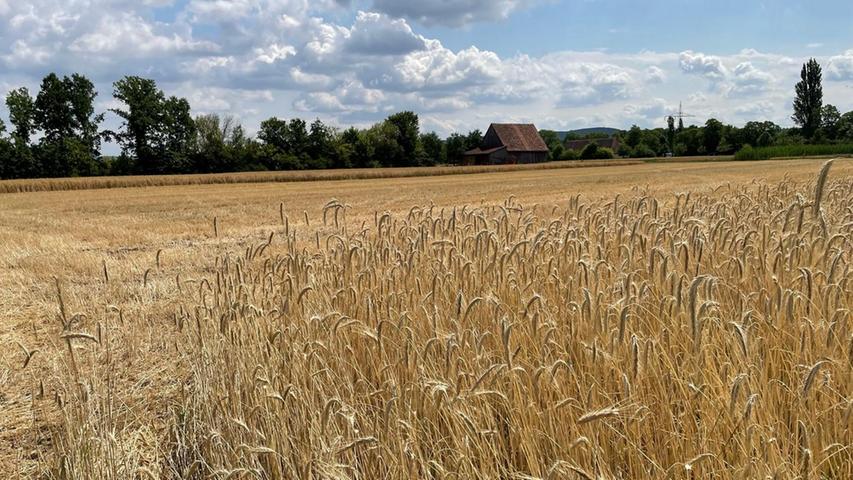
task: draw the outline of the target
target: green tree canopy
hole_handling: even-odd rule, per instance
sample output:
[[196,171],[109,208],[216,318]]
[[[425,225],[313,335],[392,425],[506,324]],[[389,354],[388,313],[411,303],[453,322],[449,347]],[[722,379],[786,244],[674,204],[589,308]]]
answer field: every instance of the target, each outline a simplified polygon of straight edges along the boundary
[[838,126],[841,119],[841,115],[838,109],[833,104],[827,104],[821,108],[821,122],[820,127],[826,137],[833,140],[837,138],[838,130]]
[[191,143],[196,137],[196,127],[190,113],[189,103],[184,99],[173,97],[166,98],[165,94],[158,88],[154,80],[135,76],[128,76],[114,83],[114,97],[126,106],[110,110],[123,120],[122,131],[110,134],[121,146],[123,154],[135,160],[135,172],[144,174],[159,173],[171,173],[181,170],[185,158],[191,147]]
[[258,137],[263,143],[273,147],[279,151],[284,152],[288,151],[288,125],[286,120],[282,120],[276,117],[271,117],[261,123]]
[[742,129],[742,140],[744,144],[755,146],[767,146],[771,144],[775,138],[781,131],[781,127],[770,121],[751,121],[746,123]]
[[26,87],[22,87],[11,91],[7,94],[5,102],[9,112],[10,120],[14,128],[13,135],[26,144],[30,143],[31,136],[35,128],[35,105],[34,101]]
[[114,135],[121,146],[123,153],[132,157],[136,160],[136,170],[142,174],[159,173],[162,169],[157,154],[158,132],[161,121],[162,106],[165,101],[165,95],[158,89],[155,80],[132,76],[128,76],[114,83],[114,97],[125,104],[126,108],[122,109],[116,108],[111,111],[124,120],[123,125],[124,131]]
[[702,136],[702,142],[706,152],[710,154],[712,153],[716,153],[722,139],[723,131],[723,124],[719,121],[712,118],[707,121],[704,128]]
[[629,147],[634,148],[642,142],[643,138],[643,131],[640,127],[636,125],[632,125],[625,136],[625,142]]
[[792,119],[802,130],[804,137],[812,138],[821,124],[821,113],[823,102],[822,77],[821,65],[813,58],[803,65],[801,72],[801,79],[795,86],[796,95],[793,106],[794,110]]
[[335,153],[333,143],[333,130],[327,126],[319,119],[315,119],[310,126],[308,137],[308,154],[317,167],[323,167],[331,160]]
[[424,154],[424,165],[433,165],[446,163],[447,159],[443,141],[434,131],[420,135],[420,141]]
[[400,148],[398,153],[395,156],[388,159],[390,166],[412,166],[417,164],[417,158],[416,153],[419,137],[419,120],[418,115],[410,111],[404,111],[392,115],[387,118],[385,122],[396,129],[396,134],[392,135],[394,139]]
[[37,95],[30,111],[28,92],[19,90],[6,99],[12,103],[9,113],[13,113],[17,133],[21,135],[21,143],[25,144],[30,135],[35,131],[40,131],[42,135],[38,145],[34,149],[40,167],[45,174],[55,176],[95,175],[101,172],[99,161],[101,137],[98,127],[104,116],[94,114],[94,101],[97,94],[91,81],[79,74],[61,78],[52,72],[44,77]]

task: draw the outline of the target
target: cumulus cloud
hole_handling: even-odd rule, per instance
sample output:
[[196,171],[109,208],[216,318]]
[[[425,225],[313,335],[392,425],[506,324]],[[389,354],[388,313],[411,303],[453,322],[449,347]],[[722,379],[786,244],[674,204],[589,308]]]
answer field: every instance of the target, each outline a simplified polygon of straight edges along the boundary
[[699,91],[693,93],[688,96],[688,102],[694,104],[701,104],[705,103],[708,99],[704,92]]
[[721,80],[727,76],[727,70],[720,57],[711,55],[706,55],[702,53],[697,53],[689,50],[680,53],[679,60],[679,66],[684,73],[700,75],[713,81]]
[[548,99],[556,107],[565,108],[596,105],[632,97],[638,92],[641,79],[637,72],[629,68],[609,63],[593,61],[585,56],[571,53],[552,54],[541,57],[534,57],[523,55],[502,59],[488,52],[479,52],[489,59],[488,78],[481,78],[488,88],[479,88],[472,94],[478,102],[513,103],[521,105],[536,100]]
[[749,103],[741,105],[735,108],[735,113],[740,116],[752,119],[761,117],[768,118],[774,111],[776,106],[773,102],[767,101],[756,101],[758,102]]
[[290,69],[290,79],[296,84],[308,89],[326,89],[334,83],[334,79],[328,75],[308,73],[304,72],[297,66]]
[[294,107],[297,111],[304,112],[345,113],[356,111],[365,111],[375,112],[379,110],[379,105],[385,98],[385,94],[379,90],[367,88],[359,82],[351,80],[330,92],[314,92],[303,95],[294,102]]
[[29,42],[25,40],[16,40],[9,48],[9,50],[2,57],[3,61],[8,65],[13,65],[28,64],[32,66],[36,66],[47,65],[50,60],[54,57],[55,50],[49,46],[43,45],[33,45]]
[[629,70],[615,65],[605,64],[581,64],[567,70],[562,78],[562,90],[559,103],[560,106],[576,106],[600,104],[610,101],[630,98],[632,94],[631,89],[634,81]]
[[[0,67],[4,71],[3,89],[24,85],[36,89],[42,76],[50,71],[79,72],[92,78],[101,94],[99,105],[109,105],[110,84],[127,73],[154,78],[167,93],[187,96],[196,112],[234,113],[250,127],[270,116],[320,117],[332,123],[365,125],[382,119],[390,112],[409,108],[421,114],[426,129],[435,128],[445,135],[452,129],[485,128],[491,121],[534,121],[539,127],[570,128],[591,125],[658,124],[680,101],[703,122],[710,114],[735,120],[772,114],[787,119],[785,103],[804,59],[746,49],[728,56],[696,52],[656,52],[560,51],[539,55],[497,53],[476,44],[451,48],[439,38],[428,37],[420,25],[457,25],[502,19],[536,1],[425,0],[418,2],[323,0],[146,0],[35,0],[15,2],[0,0]],[[820,58],[829,81],[853,81],[853,50],[836,56]],[[152,8],[173,5],[170,19],[160,18]]]
[[103,16],[93,31],[82,34],[69,44],[70,52],[102,56],[120,53],[124,56],[144,56],[180,53],[205,52],[215,52],[219,47],[213,42],[195,40],[190,37],[180,35],[176,32],[168,33],[160,33],[156,31],[154,26],[146,22],[140,17],[130,13],[125,13],[115,16]]
[[632,121],[630,122],[644,125],[649,125],[660,124],[664,118],[677,110],[677,106],[672,105],[663,98],[655,98],[643,103],[626,105],[624,109],[624,116]]
[[666,74],[663,69],[654,65],[647,68],[645,73],[646,79],[649,83],[658,84],[663,83],[666,79]]
[[434,98],[418,96],[411,97],[412,103],[416,103],[420,107],[417,111],[430,112],[454,112],[470,108],[473,104],[471,100],[462,96],[445,96]]
[[[708,80],[711,88],[726,97],[735,97],[754,96],[767,92],[773,88],[776,80],[773,74],[755,65],[756,61],[766,65],[780,65],[788,63],[786,58],[776,55],[765,54],[752,49],[745,49],[737,54],[726,59],[717,56],[689,51],[682,52],[679,57],[679,66],[682,72],[692,75],[698,75]],[[734,67],[730,67],[733,62],[737,62]]]
[[256,6],[257,2],[253,0],[192,0],[187,7],[187,11],[192,17],[194,21],[204,22],[207,21],[233,21],[248,16]]
[[853,50],[848,50],[842,54],[830,57],[829,61],[826,68],[826,75],[829,80],[840,81],[848,81],[853,80]]
[[389,87],[410,90],[451,89],[493,83],[499,78],[502,72],[502,61],[495,53],[481,50],[476,47],[472,47],[456,52],[447,49],[438,40],[427,40],[425,50],[410,53],[394,66],[387,83]]
[[772,75],[755,67],[751,62],[741,62],[733,70],[730,79],[731,83],[726,86],[726,94],[730,96],[737,96],[750,95],[765,92],[771,87],[775,80]]
[[425,42],[423,38],[415,34],[411,28],[403,19],[391,19],[385,14],[358,12],[355,23],[350,31],[346,44],[346,49],[350,52],[371,55],[401,55],[425,48]]
[[406,18],[427,25],[441,25],[457,27],[476,22],[491,21],[506,19],[513,12],[529,6],[535,2],[531,0],[424,0],[410,1],[388,0],[374,0],[372,7],[391,16]]
[[53,70],[62,71],[81,71],[96,80],[128,74],[146,74],[163,78],[172,78],[179,65],[192,57],[211,55],[220,49],[216,42],[194,37],[191,27],[183,24],[150,21],[149,5],[132,3],[128,0],[90,0],[84,1],[32,0],[25,2],[7,2],[3,10],[3,26],[0,30],[0,68],[37,77]]
[[293,46],[274,43],[265,47],[255,48],[255,61],[267,64],[272,64],[280,60],[283,60],[296,54],[296,50]]

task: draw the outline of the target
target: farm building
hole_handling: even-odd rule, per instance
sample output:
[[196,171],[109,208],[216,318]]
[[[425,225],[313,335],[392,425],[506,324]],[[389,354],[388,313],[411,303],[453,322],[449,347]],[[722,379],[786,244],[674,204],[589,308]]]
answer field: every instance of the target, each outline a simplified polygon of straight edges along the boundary
[[594,143],[598,145],[598,147],[611,149],[614,153],[618,151],[620,145],[619,138],[615,137],[588,139],[570,140],[565,142],[565,148],[577,151],[579,152],[590,143]]
[[483,139],[482,146],[464,153],[463,164],[469,165],[511,164],[524,163],[536,163],[546,161],[549,150],[533,124],[491,124]]

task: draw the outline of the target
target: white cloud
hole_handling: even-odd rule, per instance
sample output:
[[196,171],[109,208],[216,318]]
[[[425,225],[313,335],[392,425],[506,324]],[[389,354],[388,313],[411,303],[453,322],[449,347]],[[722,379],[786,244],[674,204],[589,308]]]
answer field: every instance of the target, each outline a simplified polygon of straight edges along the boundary
[[94,31],[81,35],[70,44],[69,50],[75,53],[99,55],[99,56],[116,54],[120,53],[124,56],[138,56],[159,55],[171,53],[200,52],[213,52],[218,49],[217,45],[211,42],[194,40],[175,33],[170,34],[160,34],[156,32],[153,26],[137,16],[129,13],[125,13],[118,16],[103,16]]
[[50,46],[42,45],[31,45],[27,40],[16,40],[10,47],[10,51],[2,56],[5,63],[11,65],[27,63],[38,66],[43,65],[47,65],[53,57],[55,52]]
[[751,62],[741,62],[734,68],[730,77],[730,84],[726,86],[726,94],[730,96],[738,96],[751,95],[765,92],[771,88],[775,80],[772,75],[755,67]]
[[252,90],[230,89],[218,87],[211,87],[197,88],[189,84],[185,84],[177,87],[173,93],[187,98],[191,105],[195,114],[214,113],[232,114],[241,117],[254,110],[255,106],[274,101],[275,97],[271,91],[263,90]]
[[192,61],[183,63],[183,70],[188,73],[192,72],[205,74],[217,69],[227,68],[235,63],[236,59],[230,56],[209,56],[196,59]]
[[679,64],[682,71],[689,74],[695,74],[700,75],[713,81],[719,81],[726,77],[727,71],[720,57],[711,55],[706,55],[702,53],[698,53],[688,50],[681,53],[679,57]]
[[427,25],[443,25],[457,27],[476,22],[493,21],[506,19],[513,12],[529,6],[535,2],[531,0],[421,0],[411,1],[389,0],[374,0],[373,7],[377,10],[396,17],[403,17]]
[[752,119],[759,118],[768,118],[774,111],[776,107],[776,104],[769,101],[760,101],[752,103],[744,104],[735,108],[735,114]]
[[373,112],[378,111],[378,104],[386,98],[382,91],[368,88],[356,81],[349,81],[331,92],[315,92],[304,95],[294,102],[294,107],[297,111],[304,112],[345,113],[362,110]]
[[256,48],[255,51],[256,56],[254,60],[267,64],[272,64],[280,60],[283,60],[296,54],[296,50],[293,46],[287,45],[283,45],[276,43],[274,43],[264,48]]
[[347,50],[354,53],[370,55],[401,55],[425,48],[425,43],[423,38],[414,34],[411,28],[403,19],[392,19],[385,15],[373,13],[358,12],[355,23],[349,33],[349,37],[346,46]]
[[[726,97],[734,97],[753,96],[768,92],[773,88],[776,81],[774,75],[760,68],[756,67],[755,63],[760,63],[769,67],[774,66],[787,65],[787,58],[774,55],[765,54],[752,49],[745,49],[737,54],[726,58],[689,51],[682,52],[679,57],[679,66],[682,72],[693,75],[698,75],[710,81],[710,87]],[[732,67],[733,62],[738,62]]]
[[297,66],[290,69],[290,77],[294,83],[309,89],[326,89],[334,83],[334,79],[330,76],[319,74],[305,73]]
[[[749,49],[725,55],[689,51],[661,52],[557,51],[540,55],[496,53],[476,44],[451,48],[439,38],[430,38],[418,24],[462,25],[478,21],[500,20],[537,1],[424,0],[420,2],[321,0],[192,0],[188,2],[112,0],[35,0],[16,2],[0,0],[0,68],[4,69],[3,85],[37,87],[42,76],[51,71],[84,73],[95,81],[102,106],[110,103],[111,83],[125,74],[151,76],[169,94],[185,95],[195,111],[237,114],[249,129],[268,116],[321,118],[332,123],[368,125],[395,110],[409,109],[422,113],[425,127],[446,134],[452,129],[484,128],[492,121],[532,121],[541,127],[568,128],[605,125],[626,127],[633,123],[663,126],[663,117],[681,101],[699,124],[712,115],[729,122],[770,117],[776,121],[788,123],[790,99],[803,59]],[[846,111],[853,107],[840,82],[853,80],[853,50],[819,60],[825,67],[827,101]],[[174,18],[156,20],[151,5],[175,5]],[[357,12],[357,8],[377,7],[371,12]],[[450,12],[446,19],[437,12]]]
[[559,105],[567,106],[594,105],[616,100],[626,99],[633,96],[632,88],[634,80],[629,70],[615,65],[605,64],[581,64],[565,70],[563,78]]
[[501,76],[502,62],[496,54],[473,47],[456,52],[446,49],[438,40],[427,40],[425,50],[410,53],[395,65],[393,74],[395,78],[386,79],[397,83],[398,87],[408,90],[431,89],[448,89],[493,83]]
[[663,69],[653,65],[647,68],[645,73],[646,75],[646,80],[650,83],[656,84],[663,83],[666,79],[666,74]]
[[696,104],[702,104],[707,102],[708,98],[704,93],[700,91],[701,92],[695,92],[689,95],[687,99],[689,103]]
[[848,81],[853,80],[853,50],[848,50],[842,54],[830,57],[829,61],[826,68],[827,75],[826,75],[829,80],[840,81]]
[[252,0],[192,0],[188,5],[187,10],[192,16],[195,21],[203,22],[208,21],[214,22],[233,21],[248,16],[256,7],[256,1]]
[[662,98],[654,98],[650,100],[639,104],[629,104],[624,107],[624,117],[632,123],[647,126],[660,126],[666,116],[673,114],[677,110],[677,106],[671,104]]

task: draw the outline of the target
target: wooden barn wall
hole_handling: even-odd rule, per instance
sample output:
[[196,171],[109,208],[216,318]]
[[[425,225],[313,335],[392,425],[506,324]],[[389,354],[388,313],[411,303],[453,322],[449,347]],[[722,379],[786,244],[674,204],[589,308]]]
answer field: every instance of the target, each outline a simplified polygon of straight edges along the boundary
[[501,140],[500,139],[492,126],[490,126],[483,138],[482,147],[485,150],[502,146]]

